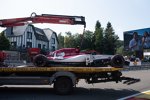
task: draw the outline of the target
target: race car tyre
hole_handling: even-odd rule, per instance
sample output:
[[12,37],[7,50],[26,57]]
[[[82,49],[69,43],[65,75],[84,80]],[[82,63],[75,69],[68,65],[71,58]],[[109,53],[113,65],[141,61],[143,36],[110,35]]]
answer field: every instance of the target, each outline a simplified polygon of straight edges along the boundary
[[34,66],[41,67],[42,67],[46,66],[47,62],[47,57],[41,54],[40,54],[36,56],[35,56],[33,60],[33,62]]
[[116,55],[112,57],[111,62],[111,66],[119,68],[117,67],[123,67],[125,61],[122,55]]
[[71,79],[67,77],[58,77],[54,83],[54,90],[56,94],[63,95],[71,94],[73,90],[73,84]]

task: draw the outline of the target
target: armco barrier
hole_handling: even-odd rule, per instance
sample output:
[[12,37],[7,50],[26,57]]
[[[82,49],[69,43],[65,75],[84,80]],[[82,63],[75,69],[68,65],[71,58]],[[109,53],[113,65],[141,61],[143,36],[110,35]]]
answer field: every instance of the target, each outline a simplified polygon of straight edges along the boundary
[[148,62],[142,62],[141,66],[124,66],[124,70],[126,71],[133,70],[131,71],[138,70],[149,70],[150,68],[150,63]]

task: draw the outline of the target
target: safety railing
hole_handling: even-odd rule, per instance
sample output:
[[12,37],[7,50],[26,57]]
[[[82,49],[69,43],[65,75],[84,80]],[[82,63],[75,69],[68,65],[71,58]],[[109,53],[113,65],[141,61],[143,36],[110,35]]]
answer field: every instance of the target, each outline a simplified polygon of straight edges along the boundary
[[150,62],[142,62],[141,66],[135,66],[137,65],[133,66],[124,66],[124,70],[127,71],[133,70],[131,71],[138,70],[149,70],[150,68]]

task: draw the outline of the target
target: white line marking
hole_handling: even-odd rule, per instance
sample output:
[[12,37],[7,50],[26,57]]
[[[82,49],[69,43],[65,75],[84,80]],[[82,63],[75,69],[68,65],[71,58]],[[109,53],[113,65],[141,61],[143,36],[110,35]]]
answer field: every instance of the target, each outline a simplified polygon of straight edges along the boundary
[[128,99],[132,97],[134,97],[143,93],[150,92],[150,90],[147,91],[146,91],[139,93],[135,94],[125,97],[118,99],[116,100],[124,100]]

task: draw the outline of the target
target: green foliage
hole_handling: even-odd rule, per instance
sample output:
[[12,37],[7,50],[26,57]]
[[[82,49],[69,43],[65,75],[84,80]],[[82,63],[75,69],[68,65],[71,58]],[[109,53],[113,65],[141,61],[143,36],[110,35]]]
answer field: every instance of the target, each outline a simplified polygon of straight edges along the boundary
[[124,48],[125,47],[121,46],[117,48],[116,53],[119,54],[123,55],[124,53],[124,49],[123,51]]
[[123,55],[129,56],[133,55],[133,52],[131,51],[127,51],[123,50]]
[[61,48],[64,48],[64,36],[62,36],[62,33],[59,33],[58,36],[59,45],[58,46],[59,50]]
[[117,40],[116,44],[117,48],[118,48],[124,45],[124,42],[121,40]]
[[83,33],[85,34],[81,34],[75,33],[77,34],[73,34],[70,32],[66,32],[66,34],[67,35],[63,36],[60,34],[58,35],[59,43],[59,48],[64,48],[62,47],[69,48],[74,48],[80,46],[82,46],[79,48],[83,50],[84,49],[88,49],[89,50],[93,49],[93,41],[92,41],[93,39],[93,35],[94,33],[90,31],[89,32],[88,30]]
[[92,50],[93,48],[93,35],[94,33],[90,31],[88,31],[88,30],[84,32],[84,35],[81,48],[82,50],[89,49],[87,50]]
[[118,39],[120,38],[116,35],[115,34],[115,33],[112,26],[110,22],[109,23],[108,21],[107,26],[104,33],[104,53],[107,54],[113,54],[111,55],[115,54],[117,46],[116,44]]
[[65,48],[69,48],[74,47],[74,41],[75,43],[74,38],[71,32],[66,32],[66,36],[64,38],[64,46]]
[[10,42],[9,41],[5,36],[3,31],[1,34],[0,32],[0,50],[9,50],[10,46]]
[[124,55],[124,50],[123,41],[119,40],[117,40],[116,45],[117,47],[116,52],[117,54],[121,54]]
[[74,47],[77,47],[81,45],[81,43],[83,35],[81,34],[80,34],[77,33],[73,35],[74,41]]
[[99,52],[102,53],[103,53],[103,28],[102,28],[100,23],[98,20],[96,23],[94,35],[94,49]]
[[91,31],[87,30],[82,34],[78,34],[80,33],[73,34],[70,32],[66,32],[64,37],[63,35],[62,37],[62,33],[58,34],[59,44],[59,48],[64,48],[62,47],[69,48],[74,48],[78,46],[82,46],[79,48],[82,50],[95,50],[102,54],[116,54],[114,53],[122,54],[124,53],[123,48],[123,41],[117,39],[120,38],[116,35],[115,34],[114,30],[110,22],[108,22],[106,29],[102,28],[100,23],[101,22],[97,21],[95,26],[95,30],[94,33]]

